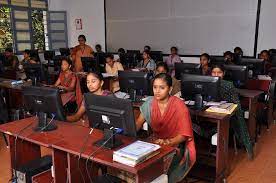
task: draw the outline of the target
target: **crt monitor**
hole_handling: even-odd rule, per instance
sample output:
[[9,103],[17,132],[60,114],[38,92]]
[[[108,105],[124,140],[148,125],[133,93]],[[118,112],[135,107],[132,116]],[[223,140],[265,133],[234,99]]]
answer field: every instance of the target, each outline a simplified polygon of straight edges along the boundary
[[241,85],[245,84],[248,78],[248,71],[247,66],[231,65],[224,65],[225,70],[225,74],[224,79],[227,80],[233,81],[233,82],[236,87],[240,87]]
[[195,74],[200,75],[200,64],[188,63],[175,63],[175,75],[176,79],[180,80],[181,76],[181,74]]
[[53,59],[55,55],[55,51],[51,51],[47,50],[49,51],[44,51],[44,59],[48,61],[54,60]]
[[106,63],[105,59],[106,61],[105,56],[106,58],[107,53],[101,52],[99,53],[94,53],[94,57],[96,60],[98,64],[99,69],[101,69],[98,71],[102,72],[105,72],[105,61]]
[[159,62],[162,61],[163,63],[163,55],[162,51],[152,51],[151,50],[150,55],[153,60],[155,60],[155,62]]
[[133,109],[131,101],[126,99],[120,99],[113,96],[100,96],[89,93],[85,93],[84,96],[86,108],[86,112],[89,120],[89,124],[91,128],[96,128],[104,130],[104,138],[96,142],[97,145],[103,145],[105,141],[109,141],[104,146],[108,148],[113,148],[118,146],[122,144],[118,139],[116,139],[114,130],[111,128],[117,128],[124,133],[123,134],[127,136],[136,137],[136,124],[134,118]]
[[247,67],[249,71],[249,78],[256,77],[259,75],[263,75],[264,73],[264,61],[261,59],[247,58],[243,58],[240,63],[240,65],[244,65],[247,66]]
[[145,72],[124,71],[123,71],[118,71],[118,74],[120,89],[122,91],[130,94],[130,97],[133,101],[137,99],[136,96],[150,95],[151,91],[150,80],[150,74]]
[[186,100],[192,100],[197,101],[195,96],[201,96],[203,101],[220,101],[220,78],[218,77],[206,76],[198,75],[186,74],[182,74],[181,79],[181,93],[182,97]]
[[[133,68],[137,66],[140,60],[140,56],[136,56],[138,55],[135,53],[129,52],[131,53],[127,53],[123,55],[123,60],[124,59],[123,61],[127,67],[128,68]],[[122,56],[122,55],[120,56],[121,58]]]
[[225,64],[225,60],[223,56],[212,56],[210,60],[211,60],[211,65],[220,65]]
[[127,50],[127,54],[132,55],[134,58],[134,60],[141,60],[142,59],[141,55],[140,50]]
[[59,50],[61,55],[64,56],[70,56],[70,49],[68,48],[60,48]]
[[99,69],[99,65],[97,61],[94,57],[81,57],[81,60],[84,72],[89,72],[98,71]]
[[65,117],[59,91],[57,88],[45,87],[27,86],[23,86],[22,89],[23,92],[24,104],[27,110],[30,110],[38,113],[38,124],[35,130],[40,131],[48,131],[56,129],[56,127],[51,120],[51,118],[58,120],[64,121]]

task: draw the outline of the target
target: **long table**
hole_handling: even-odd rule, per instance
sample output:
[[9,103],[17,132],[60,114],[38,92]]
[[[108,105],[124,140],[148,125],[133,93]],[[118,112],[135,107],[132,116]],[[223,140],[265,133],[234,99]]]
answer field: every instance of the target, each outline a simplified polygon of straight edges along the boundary
[[[46,132],[34,132],[32,128],[37,124],[37,117],[33,117],[1,125],[0,127],[0,131],[8,135],[9,139],[11,159],[11,168],[17,168],[31,160],[41,157],[40,145],[52,149],[54,173],[54,181],[59,183],[74,182],[80,182],[83,175],[86,182],[89,182],[89,177],[86,173],[86,160],[93,152],[95,153],[88,162],[89,172],[92,176],[96,175],[95,168],[90,168],[92,163],[93,167],[97,167],[97,165],[103,165],[108,167],[125,171],[134,175],[136,182],[149,182],[166,172],[164,161],[167,158],[172,156],[175,152],[174,148],[167,146],[162,146],[159,154],[148,160],[134,167],[131,167],[112,161],[113,150],[101,149],[93,145],[93,143],[103,137],[102,131],[95,129],[91,135],[88,138],[87,144],[84,145],[84,149],[78,164],[78,159],[80,155],[84,140],[90,131],[90,128],[78,124],[66,123],[68,122],[55,121],[58,127],[57,130]],[[135,139],[129,137],[117,135],[126,145],[127,145],[134,141]],[[51,177],[44,174],[41,175],[45,177]],[[38,176],[35,180],[39,180]]]

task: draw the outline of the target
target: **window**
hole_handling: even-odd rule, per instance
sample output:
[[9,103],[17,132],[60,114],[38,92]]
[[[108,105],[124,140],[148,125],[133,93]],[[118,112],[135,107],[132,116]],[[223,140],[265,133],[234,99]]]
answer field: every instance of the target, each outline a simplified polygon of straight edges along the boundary
[[0,52],[4,51],[6,47],[12,47],[13,43],[12,33],[11,24],[11,12],[10,8],[6,7],[0,7]]
[[[47,20],[48,16],[47,5],[47,0],[0,0],[0,39],[0,51],[3,51],[7,47],[13,47],[16,52],[20,52],[26,49],[30,49],[47,50],[52,47],[51,42],[48,37],[48,30],[52,26],[48,26]],[[63,39],[66,44],[62,46],[67,48],[67,33]],[[66,26],[66,22],[64,25]],[[66,29],[66,27],[63,28]]]

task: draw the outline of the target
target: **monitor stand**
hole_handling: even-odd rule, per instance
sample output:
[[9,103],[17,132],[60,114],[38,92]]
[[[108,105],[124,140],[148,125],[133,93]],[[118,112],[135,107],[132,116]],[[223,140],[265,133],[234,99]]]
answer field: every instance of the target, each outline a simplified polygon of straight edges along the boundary
[[123,143],[123,142],[115,137],[116,135],[114,130],[106,129],[104,129],[104,137],[101,139],[95,142],[94,145],[99,146],[101,146],[108,149],[113,149],[118,147],[122,145]]
[[135,102],[136,100],[136,90],[134,89],[129,89],[129,92],[128,92],[130,96],[130,100]]
[[49,123],[47,118],[47,114],[43,112],[39,112],[38,115],[38,124],[34,129],[34,131],[51,131],[57,129],[57,126],[55,124],[51,123],[51,124]]

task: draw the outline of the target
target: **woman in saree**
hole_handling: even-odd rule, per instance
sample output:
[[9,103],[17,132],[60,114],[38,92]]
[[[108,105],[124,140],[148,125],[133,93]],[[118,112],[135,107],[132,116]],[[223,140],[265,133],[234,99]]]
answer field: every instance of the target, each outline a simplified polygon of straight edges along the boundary
[[178,182],[182,180],[186,175],[194,164],[196,160],[196,153],[193,134],[191,121],[189,111],[184,102],[180,99],[174,96],[171,96],[170,93],[172,89],[172,77],[165,73],[161,73],[156,75],[153,81],[153,88],[154,96],[150,98],[142,105],[140,109],[141,113],[136,122],[137,130],[141,129],[141,128],[145,122],[150,126],[153,132],[153,137],[156,139],[155,142],[161,145],[167,145],[175,147],[177,149],[177,153],[173,158],[172,162],[169,167],[168,173],[169,181],[170,183],[174,182]]
[[75,47],[74,48],[72,52],[72,58],[74,66],[74,70],[75,72],[79,72],[83,71],[83,65],[82,67],[81,57],[92,57],[93,55],[93,50],[89,45],[85,44],[86,42],[86,37],[83,35],[79,35],[78,38],[79,45]]
[[77,77],[71,70],[72,63],[70,59],[66,57],[64,57],[63,59],[62,57],[61,67],[61,71],[58,79],[55,83],[54,86],[57,87],[62,90],[61,97],[63,105],[65,105],[70,101],[76,101],[77,105],[80,106],[82,98],[82,95],[78,78]]

